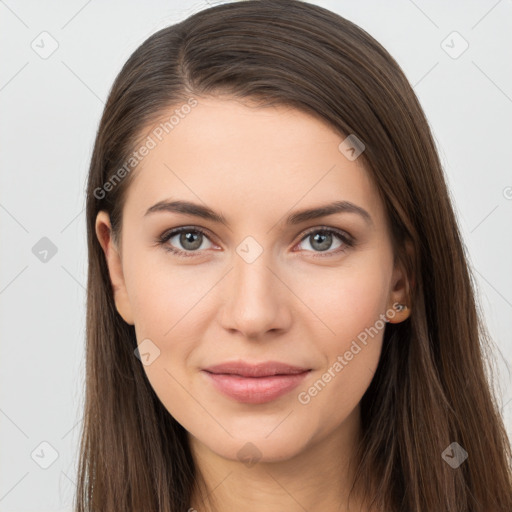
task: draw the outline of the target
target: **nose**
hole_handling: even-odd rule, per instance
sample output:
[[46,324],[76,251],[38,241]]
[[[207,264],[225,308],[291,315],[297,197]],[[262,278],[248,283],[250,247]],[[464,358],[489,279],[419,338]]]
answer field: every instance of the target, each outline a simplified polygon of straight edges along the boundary
[[222,294],[228,300],[224,300],[220,317],[223,328],[232,332],[237,332],[246,338],[260,339],[270,332],[283,332],[287,330],[291,322],[291,313],[289,305],[291,292],[287,287],[264,251],[256,260],[250,263],[235,253],[233,260],[233,267],[224,280]]

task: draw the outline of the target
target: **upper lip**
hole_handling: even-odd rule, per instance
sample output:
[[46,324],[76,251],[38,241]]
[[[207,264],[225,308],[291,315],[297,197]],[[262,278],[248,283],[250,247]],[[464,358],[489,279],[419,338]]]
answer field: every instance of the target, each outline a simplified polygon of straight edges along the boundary
[[270,361],[252,364],[244,361],[234,361],[232,362],[227,362],[205,368],[203,370],[211,373],[220,374],[232,374],[247,377],[261,377],[277,375],[287,375],[301,373],[311,370],[308,368],[300,367],[275,361]]

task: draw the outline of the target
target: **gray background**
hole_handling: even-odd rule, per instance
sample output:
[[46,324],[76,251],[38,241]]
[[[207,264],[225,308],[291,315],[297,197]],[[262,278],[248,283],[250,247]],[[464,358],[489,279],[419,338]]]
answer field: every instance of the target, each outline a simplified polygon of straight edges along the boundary
[[[149,35],[207,6],[207,2],[169,1],[30,1],[0,0],[0,43],[2,47],[0,71],[0,170],[0,224],[1,228],[0,303],[1,334],[0,371],[0,511],[70,511],[76,479],[76,461],[83,395],[86,259],[84,196],[86,176],[97,126],[110,86],[126,59]],[[508,430],[512,433],[512,393],[508,364],[512,359],[512,221],[512,125],[512,72],[510,62],[512,42],[512,1],[362,1],[315,1],[360,25],[384,45],[401,65],[416,92],[432,126],[478,286],[481,303],[496,346],[502,404]],[[53,44],[59,47],[48,56]]]

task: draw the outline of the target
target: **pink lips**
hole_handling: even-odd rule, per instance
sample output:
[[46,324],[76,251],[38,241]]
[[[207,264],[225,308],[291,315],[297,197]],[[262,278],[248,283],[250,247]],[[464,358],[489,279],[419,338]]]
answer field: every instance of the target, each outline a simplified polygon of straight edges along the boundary
[[309,373],[310,369],[290,365],[273,361],[253,365],[243,362],[233,362],[212,366],[201,370],[220,392],[242,403],[259,404],[274,400],[295,388],[305,377]]

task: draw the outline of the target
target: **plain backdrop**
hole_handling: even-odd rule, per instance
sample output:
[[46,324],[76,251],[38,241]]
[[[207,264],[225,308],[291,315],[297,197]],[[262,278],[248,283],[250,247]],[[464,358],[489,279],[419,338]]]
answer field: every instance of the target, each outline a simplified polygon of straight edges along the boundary
[[[131,53],[152,33],[214,3],[167,0],[129,1],[74,0],[66,2],[0,0],[0,144],[0,259],[0,511],[70,511],[76,482],[76,462],[83,401],[85,302],[87,260],[85,226],[85,183],[95,135],[107,94],[118,72]],[[479,295],[496,348],[496,364],[500,372],[500,394],[508,430],[512,433],[512,392],[508,365],[512,360],[512,137],[511,0],[447,1],[400,0],[352,2],[348,1],[315,1],[354,22],[374,36],[399,62],[418,96],[434,133],[478,287]]]

